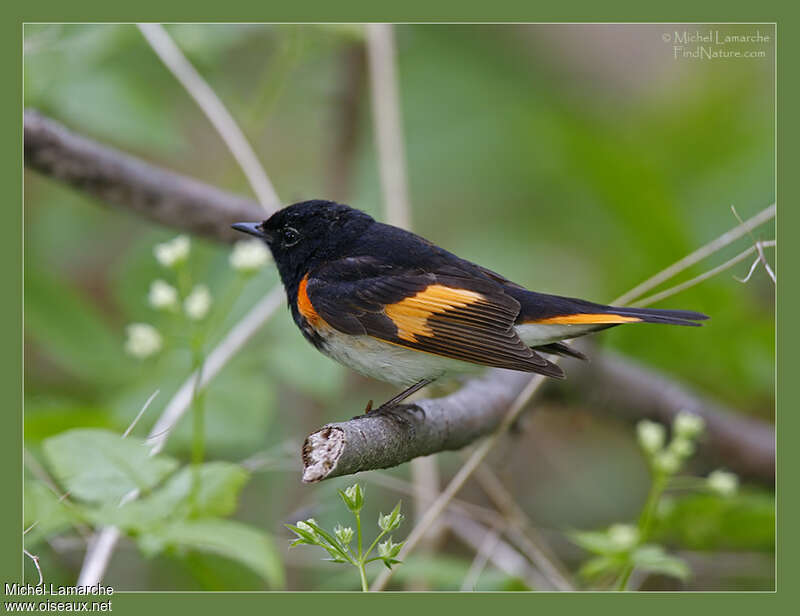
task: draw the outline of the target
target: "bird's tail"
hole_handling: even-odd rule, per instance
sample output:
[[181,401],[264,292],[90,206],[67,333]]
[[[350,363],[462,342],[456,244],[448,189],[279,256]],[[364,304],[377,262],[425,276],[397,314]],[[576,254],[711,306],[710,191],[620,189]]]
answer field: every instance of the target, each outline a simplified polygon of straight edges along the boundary
[[626,307],[619,307],[597,304],[580,299],[550,295],[515,289],[510,293],[522,304],[517,324],[565,325],[586,325],[609,326],[618,324],[640,322],[692,326],[698,326],[709,317],[703,313],[692,311]]

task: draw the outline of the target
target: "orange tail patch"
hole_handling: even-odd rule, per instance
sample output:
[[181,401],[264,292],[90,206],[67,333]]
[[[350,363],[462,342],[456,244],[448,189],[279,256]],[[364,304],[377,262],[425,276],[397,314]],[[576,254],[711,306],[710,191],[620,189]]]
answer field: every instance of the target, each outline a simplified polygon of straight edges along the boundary
[[595,314],[587,313],[579,313],[577,314],[565,315],[530,321],[525,323],[546,324],[612,324],[636,322],[641,322],[643,318],[604,313]]

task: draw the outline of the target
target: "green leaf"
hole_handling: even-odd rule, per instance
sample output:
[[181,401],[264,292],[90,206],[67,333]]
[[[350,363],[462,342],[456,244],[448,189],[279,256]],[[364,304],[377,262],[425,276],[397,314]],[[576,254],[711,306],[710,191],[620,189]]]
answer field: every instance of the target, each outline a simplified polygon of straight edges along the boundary
[[621,552],[620,546],[611,539],[606,532],[600,531],[574,531],[569,533],[569,537],[574,543],[590,552],[601,555],[608,555],[617,554]]
[[690,576],[691,571],[687,563],[683,560],[677,557],[667,554],[661,546],[657,545],[645,545],[636,549],[632,555],[632,561],[635,566],[653,573],[657,573],[685,580]]
[[199,481],[197,494],[192,494],[195,471],[194,467],[186,466],[174,475],[161,487],[149,495],[120,507],[115,503],[109,503],[92,515],[96,523],[117,526],[133,532],[147,532],[157,525],[188,518],[227,516],[235,511],[239,492],[248,478],[248,473],[239,466],[228,462],[217,461],[204,464],[199,467]]
[[693,550],[740,550],[773,551],[775,544],[775,514],[774,495],[768,492],[756,492],[752,490],[743,490],[728,499],[711,494],[696,494],[674,499],[666,514],[659,518],[655,531],[655,539],[661,543],[674,544]]
[[615,574],[620,571],[624,563],[621,558],[612,556],[596,556],[586,561],[581,567],[578,574],[585,579],[593,579],[606,574]]
[[236,521],[217,519],[205,520],[187,520],[172,524],[140,538],[140,547],[147,553],[154,553],[167,548],[174,549],[179,552],[184,549],[196,550],[217,554],[244,564],[257,573],[273,588],[283,588],[285,584],[283,566],[270,534]]
[[130,437],[123,439],[119,434],[101,429],[75,429],[47,439],[43,442],[43,452],[53,473],[60,483],[75,498],[93,502],[115,502],[133,489],[149,490],[154,487],[177,467],[177,461],[164,455],[150,456],[148,448],[144,441]]

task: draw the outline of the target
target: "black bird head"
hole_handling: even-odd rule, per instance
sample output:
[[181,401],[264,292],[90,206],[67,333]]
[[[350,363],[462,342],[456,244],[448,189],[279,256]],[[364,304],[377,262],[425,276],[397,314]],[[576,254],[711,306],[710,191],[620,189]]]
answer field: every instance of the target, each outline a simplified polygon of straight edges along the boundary
[[234,223],[232,228],[262,239],[266,242],[273,256],[285,287],[289,289],[298,284],[303,275],[316,264],[339,258],[347,246],[359,238],[365,229],[375,221],[370,216],[346,205],[324,200],[310,200],[288,206],[278,211],[262,223]]

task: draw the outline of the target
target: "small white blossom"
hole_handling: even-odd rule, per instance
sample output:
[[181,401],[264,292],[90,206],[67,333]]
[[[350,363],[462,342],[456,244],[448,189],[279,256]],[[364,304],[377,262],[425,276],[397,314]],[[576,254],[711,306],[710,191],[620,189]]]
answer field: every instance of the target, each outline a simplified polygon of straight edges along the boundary
[[738,476],[733,473],[721,470],[715,470],[707,477],[707,486],[713,491],[723,496],[731,496],[737,492],[739,483]]
[[316,525],[316,521],[312,518],[310,518],[306,521],[298,521],[296,524],[297,527],[307,532],[316,538],[317,534],[314,528],[307,522],[310,522]]
[[695,447],[692,441],[677,435],[670,444],[669,449],[670,451],[680,458],[687,458],[693,454],[695,450]]
[[151,325],[144,323],[134,323],[127,326],[127,337],[125,349],[129,354],[141,359],[151,356],[161,350],[162,346],[162,338],[158,331]]
[[676,435],[688,439],[692,439],[701,433],[704,428],[705,424],[704,420],[698,415],[685,411],[681,411],[676,417],[673,424],[673,428]]
[[172,309],[177,307],[178,303],[178,295],[177,291],[174,287],[163,280],[157,279],[152,282],[149,290],[148,299],[150,305],[154,308],[159,310],[164,309]]
[[608,538],[618,550],[627,550],[635,546],[639,537],[638,529],[633,526],[626,524],[614,524],[608,530]]
[[354,530],[350,527],[342,527],[341,525],[337,525],[334,529],[334,532],[336,536],[343,545],[346,546],[352,541],[354,534]]
[[236,270],[246,273],[251,273],[263,267],[269,260],[269,251],[261,240],[256,239],[244,240],[236,242],[230,255],[229,260],[231,267]]
[[202,320],[208,314],[211,304],[211,295],[209,289],[204,285],[197,285],[184,300],[184,310],[187,316],[193,320]]
[[190,252],[190,238],[184,234],[176,237],[172,240],[164,243],[158,244],[154,247],[154,254],[159,263],[164,267],[171,268],[187,259]]
[[674,452],[667,450],[669,451],[664,451],[657,454],[654,459],[654,463],[657,469],[668,474],[672,474],[678,471],[681,465],[681,460]]
[[660,451],[664,444],[665,440],[665,430],[664,426],[658,423],[647,420],[643,420],[637,423],[637,436],[640,446],[647,452],[652,454]]

